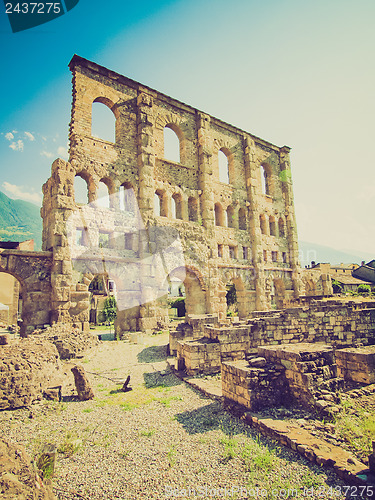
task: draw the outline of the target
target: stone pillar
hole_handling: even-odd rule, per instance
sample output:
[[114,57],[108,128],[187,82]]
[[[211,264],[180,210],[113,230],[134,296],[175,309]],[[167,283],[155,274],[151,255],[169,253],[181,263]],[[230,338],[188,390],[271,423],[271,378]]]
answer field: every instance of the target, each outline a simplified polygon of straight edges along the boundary
[[298,253],[298,240],[295,215],[292,183],[290,163],[290,147],[284,146],[280,151],[280,179],[282,187],[282,191],[285,202],[286,224],[286,234],[289,250],[289,260],[292,271],[292,279],[294,294],[294,298],[298,298],[300,294],[300,267]]
[[200,197],[200,206],[202,217],[203,225],[208,231],[213,229],[214,225],[214,199],[212,178],[213,174],[212,167],[212,141],[210,137],[210,116],[203,113],[198,113],[197,118],[198,140],[198,153],[199,175],[199,187],[203,194]]
[[[144,223],[147,229],[154,221],[154,196],[155,190],[154,177],[155,161],[154,140],[153,136],[154,132],[153,99],[151,95],[141,92],[137,98],[138,113],[137,116],[137,134],[138,156],[139,184],[139,207],[142,214]],[[138,329],[143,331],[151,330],[157,327],[158,320],[164,323],[168,315],[165,303],[161,300],[150,300],[150,292],[152,296],[152,287],[156,286],[155,281],[155,276],[150,275],[150,266],[143,262],[149,250],[146,245],[142,244],[139,250],[139,273],[142,289],[142,303],[138,309]]]
[[258,199],[260,195],[257,191],[257,172],[258,166],[256,161],[255,144],[251,137],[244,135],[243,140],[246,185],[247,189],[248,207],[248,213],[250,229],[252,258],[255,277],[254,277],[256,293],[256,310],[267,310],[267,298],[265,292],[265,274],[263,260],[262,238],[259,220],[260,211]]

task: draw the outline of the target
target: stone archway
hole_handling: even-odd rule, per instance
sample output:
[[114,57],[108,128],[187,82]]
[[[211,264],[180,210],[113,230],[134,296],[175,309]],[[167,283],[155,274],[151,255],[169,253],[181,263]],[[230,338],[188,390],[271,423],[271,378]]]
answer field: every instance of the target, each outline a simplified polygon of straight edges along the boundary
[[186,315],[199,315],[207,313],[206,296],[206,289],[202,275],[199,270],[191,266],[177,268],[170,273],[169,274],[169,278],[175,277],[179,279],[183,282],[185,289],[185,301]]
[[3,250],[0,255],[0,272],[9,274],[16,278],[20,284],[23,302],[22,311],[22,325],[20,331],[21,336],[26,336],[36,328],[43,326],[45,324],[50,324],[51,316],[51,282],[52,252],[31,252],[16,250]]

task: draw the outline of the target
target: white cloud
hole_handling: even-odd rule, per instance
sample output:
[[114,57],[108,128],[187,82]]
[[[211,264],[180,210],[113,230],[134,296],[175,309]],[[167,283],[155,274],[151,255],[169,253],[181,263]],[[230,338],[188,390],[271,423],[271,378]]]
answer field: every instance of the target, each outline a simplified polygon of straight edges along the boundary
[[25,135],[30,141],[34,141],[35,140],[35,136],[31,133],[27,131],[25,131]]
[[14,136],[12,132],[9,132],[5,134],[5,138],[9,141],[13,140],[14,138]]
[[58,146],[57,153],[58,155],[63,158],[66,159],[68,158],[68,151],[66,147],[60,146],[59,148]]
[[19,140],[15,142],[12,142],[9,146],[12,150],[17,151],[23,151],[24,147],[24,144],[22,140]]
[[41,205],[42,197],[40,193],[32,193],[23,191],[24,187],[11,184],[7,182],[3,182],[2,186],[5,191],[13,198],[20,199]]
[[48,158],[52,158],[54,156],[53,153],[46,151],[41,151],[40,155],[43,156],[47,157]]

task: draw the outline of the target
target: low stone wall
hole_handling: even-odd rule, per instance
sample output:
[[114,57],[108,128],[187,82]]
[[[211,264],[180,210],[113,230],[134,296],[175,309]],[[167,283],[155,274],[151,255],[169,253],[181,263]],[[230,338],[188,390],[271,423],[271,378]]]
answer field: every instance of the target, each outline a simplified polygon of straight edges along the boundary
[[351,348],[341,349],[336,351],[336,359],[339,375],[346,380],[348,380],[359,383],[367,384],[371,384],[375,383],[375,346],[367,346],[360,348]]
[[343,387],[345,381],[338,377],[333,347],[321,344],[292,344],[272,347],[259,347],[257,357],[252,356],[249,360],[222,363],[222,390],[225,400],[240,404],[251,410],[255,410],[282,405],[286,406],[293,400],[311,407],[317,406],[322,410],[326,405],[323,396],[324,392],[335,391]]
[[201,339],[182,342],[177,342],[177,370],[185,370],[187,374],[192,375],[199,373],[216,373],[220,371],[221,362],[220,345],[218,342],[213,342],[208,339]]
[[284,375],[285,368],[278,363],[268,365],[264,367],[255,367],[250,365],[248,361],[244,360],[230,362],[223,362],[221,367],[222,381],[222,393],[225,401],[235,402],[249,409],[255,411],[272,406],[278,406],[281,404],[287,404],[290,400],[290,393],[287,381]]
[[[309,306],[292,308],[280,311],[255,312],[260,316],[228,325],[222,325],[206,324],[204,315],[195,322],[189,323],[190,341],[200,336],[220,344],[220,354],[222,362],[239,360],[257,352],[258,347],[287,344],[314,343],[323,343],[332,345],[336,347],[348,347],[357,344],[375,344],[375,302],[364,302],[319,301]],[[213,372],[215,366],[219,367],[216,358],[210,361],[206,356],[204,360],[195,360],[195,373],[201,370],[197,366],[208,366],[208,372]],[[183,344],[188,339],[181,333],[178,339],[174,337],[175,344],[177,352],[177,344]],[[206,348],[199,351],[205,356],[210,351]],[[185,351],[180,347],[180,354]]]
[[304,343],[275,346],[265,346],[258,348],[258,352],[259,356],[263,356],[269,363],[279,363],[286,369],[284,374],[289,386],[291,393],[295,399],[308,405],[314,405],[316,400],[320,400],[320,390],[327,390],[334,391],[343,387],[344,383],[343,379],[337,377],[337,366],[335,360],[335,353],[333,347],[323,344],[311,344]]
[[[194,315],[186,316],[185,323],[182,323],[177,326],[176,330],[170,331],[169,338],[169,346],[170,354],[176,356],[178,347],[177,346],[178,342],[190,341],[204,337],[204,334],[206,325],[213,325],[217,324],[218,320],[217,314],[206,314],[204,315]],[[218,370],[220,371],[220,365]]]
[[58,351],[54,345],[40,339],[22,339],[18,342],[10,345],[0,346],[0,409],[16,408],[29,405],[34,401],[42,399],[43,391],[50,387],[61,385],[64,378],[63,371],[60,363]]

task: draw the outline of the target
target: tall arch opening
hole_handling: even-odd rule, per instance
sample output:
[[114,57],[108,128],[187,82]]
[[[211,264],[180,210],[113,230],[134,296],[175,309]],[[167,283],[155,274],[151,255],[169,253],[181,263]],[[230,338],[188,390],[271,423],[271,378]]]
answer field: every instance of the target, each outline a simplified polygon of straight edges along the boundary
[[270,216],[269,221],[270,235],[272,236],[276,236],[276,225],[275,218],[272,216]]
[[108,181],[104,179],[101,179],[98,186],[97,195],[97,206],[98,206],[102,208],[111,208],[110,205],[110,189]]
[[215,225],[218,226],[224,226],[225,222],[224,216],[224,212],[222,207],[220,203],[216,203],[214,207],[215,213]]
[[267,223],[266,216],[262,214],[259,218],[260,220],[260,225],[261,233],[266,235],[267,233]]
[[182,199],[181,195],[177,193],[172,196],[172,201],[171,199],[172,205],[172,217],[176,219],[182,219]]
[[124,182],[119,189],[119,207],[121,211],[130,212],[134,213],[136,210],[136,199],[134,190],[132,184],[128,182]]
[[169,282],[175,284],[173,286],[175,290],[179,290],[178,294],[182,297],[184,297],[185,315],[193,315],[206,314],[206,295],[202,277],[197,270],[187,267],[182,267],[176,269],[169,274]]
[[218,151],[218,155],[219,177],[219,181],[223,183],[229,184],[230,179],[229,178],[229,160],[227,155],[222,149]]
[[168,200],[167,196],[165,192],[161,190],[157,190],[155,193],[154,198],[154,207],[155,215],[159,216],[168,217],[169,213],[168,206]]
[[105,141],[115,143],[116,139],[116,117],[112,109],[113,103],[109,100],[105,98],[96,98],[92,104],[91,135]]
[[270,168],[266,165],[261,165],[260,168],[261,174],[260,172],[261,180],[261,185],[262,193],[265,195],[270,196],[271,194],[271,172]]
[[181,143],[179,135],[177,132],[177,130],[180,132],[178,128],[172,124],[169,124],[164,127],[163,136],[164,134],[164,157],[165,159],[173,162],[180,163],[181,159]]
[[89,203],[89,185],[87,177],[84,176],[84,174],[78,174],[75,176],[74,183],[74,200],[76,204],[80,205]]

